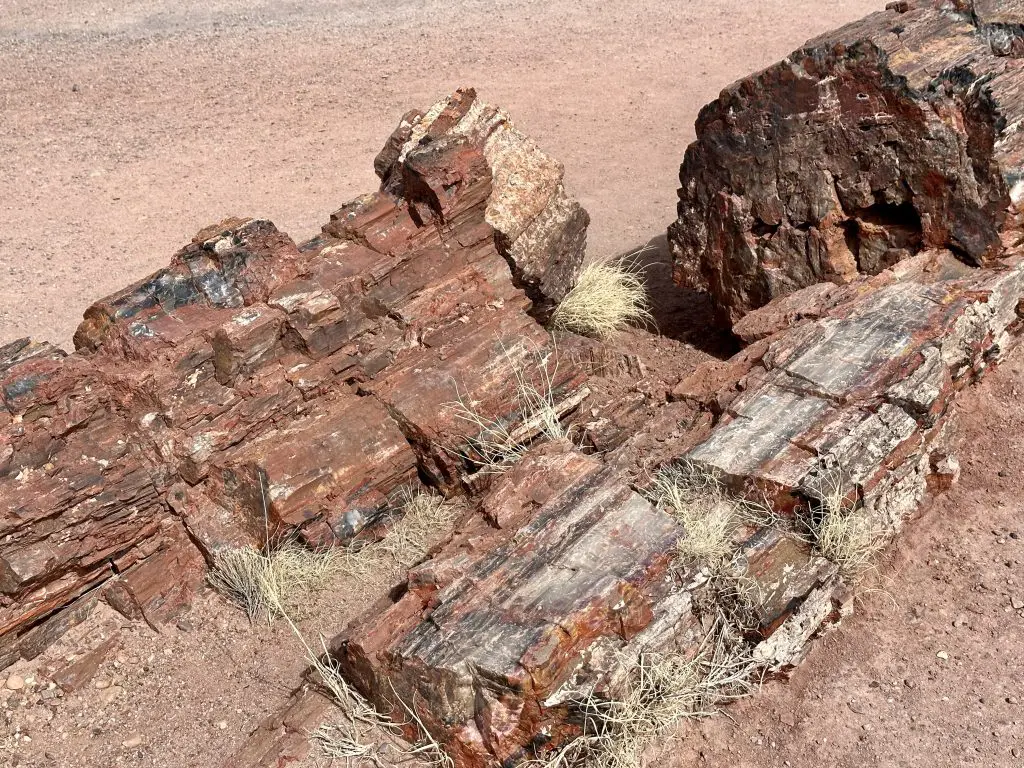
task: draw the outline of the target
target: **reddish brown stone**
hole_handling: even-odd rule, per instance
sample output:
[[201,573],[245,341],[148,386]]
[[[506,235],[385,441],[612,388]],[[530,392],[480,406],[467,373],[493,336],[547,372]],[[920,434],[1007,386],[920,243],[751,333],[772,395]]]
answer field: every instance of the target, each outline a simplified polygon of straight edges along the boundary
[[347,676],[382,710],[403,721],[400,700],[414,704],[427,729],[443,744],[459,766],[484,765],[518,758],[533,737],[543,729],[556,741],[567,725],[564,708],[544,704],[571,676],[585,650],[604,638],[627,642],[654,620],[658,602],[673,586],[665,574],[679,531],[674,522],[616,480],[597,461],[579,455],[566,445],[537,452],[500,478],[482,503],[488,517],[503,526],[499,532],[482,522],[463,530],[425,566],[410,575],[411,590],[381,614],[375,610],[334,643]]
[[115,635],[102,642],[99,646],[87,652],[70,664],[57,672],[53,677],[53,681],[62,689],[68,693],[79,690],[86,686],[95,675],[100,666],[119,643],[119,638]]
[[206,566],[201,554],[192,543],[178,520],[168,519],[162,523],[160,536],[152,539],[137,551],[129,552],[116,562],[119,575],[109,581],[104,588],[104,597],[112,606],[128,618],[143,619],[153,627],[166,623],[191,605],[192,598],[205,578]]
[[322,411],[292,423],[260,439],[244,443],[216,463],[208,488],[212,499],[226,509],[234,510],[251,530],[267,525],[274,536],[296,529],[303,530],[317,543],[351,539],[386,501],[391,492],[415,479],[416,455],[389,414],[376,400],[348,395],[325,405]]
[[680,173],[678,218],[669,231],[679,282],[709,292],[730,324],[773,299],[818,282],[846,283],[862,274],[876,274],[925,248],[949,248],[974,265],[993,265],[1001,253],[1000,230],[1012,221],[1006,211],[1024,194],[1020,179],[1024,164],[1024,141],[1016,128],[1024,114],[1020,95],[1024,71],[1006,60],[1023,46],[1016,4],[968,2],[964,13],[949,12],[948,3],[935,0],[878,12],[810,42],[782,62],[730,86],[697,118],[697,140],[688,149]]
[[[517,418],[510,391],[511,367],[493,364],[501,344],[550,353],[551,338],[526,312],[536,309],[517,282],[566,288],[579,265],[586,215],[561,189],[561,167],[513,128],[503,113],[479,103],[469,91],[456,94],[428,114],[410,113],[376,161],[382,189],[342,207],[319,236],[299,247],[267,221],[230,219],[201,231],[164,269],[92,305],[75,337],[76,355],[25,340],[0,348],[0,645],[5,662],[16,657],[26,631],[50,625],[63,607],[97,590],[125,614],[159,624],[185,605],[202,575],[202,555],[297,530],[317,544],[347,539],[392,512],[388,498],[399,486],[418,482],[418,469],[440,476],[433,460],[448,450],[447,414],[438,399],[465,396],[502,418]],[[565,365],[553,379],[560,403],[578,404],[585,376]],[[419,382],[461,375],[459,365],[468,369],[459,394],[424,388],[430,407],[416,403]],[[445,465],[451,488],[459,485],[455,466]],[[536,425],[523,424],[522,440],[536,436]]]

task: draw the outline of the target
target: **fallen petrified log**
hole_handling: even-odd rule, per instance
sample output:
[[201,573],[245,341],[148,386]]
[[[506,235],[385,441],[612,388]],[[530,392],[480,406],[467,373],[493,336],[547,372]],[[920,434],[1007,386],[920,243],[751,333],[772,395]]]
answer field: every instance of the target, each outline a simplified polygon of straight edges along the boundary
[[[1024,254],[1017,248],[986,270],[967,267],[947,251],[929,251],[839,290],[824,310],[815,290],[785,300],[790,311],[803,297],[821,316],[781,322],[774,333],[728,362],[711,364],[719,378],[699,370],[673,393],[716,414],[710,431],[701,425],[664,439],[671,418],[640,425],[638,434],[601,460],[581,455],[572,445],[554,443],[535,450],[478,499],[478,515],[408,575],[406,583],[344,631],[332,646],[347,676],[379,709],[406,723],[409,708],[459,766],[507,765],[565,744],[581,733],[586,717],[578,705],[590,695],[613,700],[623,677],[644,653],[693,658],[725,610],[744,639],[743,657],[763,670],[786,670],[802,658],[811,638],[850,609],[846,575],[799,532],[823,513],[854,515],[884,540],[892,537],[919,507],[929,486],[939,490],[948,479],[946,433],[954,394],[1000,360],[1024,331]],[[676,546],[691,532],[635,492],[648,481],[628,470],[633,461],[658,465],[681,461],[770,506],[787,524],[758,523],[738,528],[731,564],[724,570],[679,559]],[[662,438],[662,454],[637,453],[645,437]]]
[[[690,458],[745,487],[757,486],[781,510],[807,501],[818,502],[835,493],[848,497],[887,529],[893,529],[919,506],[931,468],[929,463],[956,392],[979,378],[988,366],[1000,360],[1022,331],[1021,298],[1024,294],[1024,252],[1016,248],[997,269],[978,271],[963,266],[948,252],[926,252],[842,292],[846,295],[819,319],[804,321],[772,337],[734,373],[741,375],[744,389],[715,393],[716,406],[724,410],[714,433],[688,454]],[[684,381],[675,394],[680,397],[693,396]]]
[[37,652],[102,597],[128,615],[159,624],[187,602],[217,548],[293,534],[316,546],[348,541],[392,515],[391,494],[423,478],[439,488],[454,491],[479,458],[471,446],[483,423],[500,423],[527,443],[540,427],[525,422],[518,385],[543,384],[558,414],[573,410],[586,395],[586,373],[571,363],[574,340],[557,345],[533,316],[566,294],[581,265],[587,215],[561,188],[561,167],[469,89],[444,100],[423,116],[407,116],[376,162],[383,186],[337,211],[318,237],[298,246],[267,221],[232,219],[202,231],[163,270],[91,306],[75,336],[76,354],[24,340],[0,348],[0,667]]
[[860,274],[875,274],[926,248],[948,248],[969,264],[988,265],[1000,256],[1002,230],[1010,223],[1024,194],[1024,8],[1019,2],[916,0],[902,2],[812,41],[780,63],[731,85],[699,114],[696,141],[688,148],[680,172],[678,219],[668,230],[679,282],[709,292],[730,324],[779,296],[822,281],[845,283]]
[[[103,598],[125,614],[158,624],[186,602],[219,548],[288,534],[320,547],[376,535],[394,512],[389,499],[400,488],[421,483],[468,496],[469,514],[387,596],[334,639],[330,652],[353,685],[415,738],[425,728],[460,768],[506,764],[570,744],[594,719],[586,703],[621,696],[647,654],[663,654],[690,663],[721,646],[743,670],[785,671],[802,658],[812,637],[850,608],[844,571],[806,531],[831,505],[891,537],[931,487],[940,488],[955,471],[943,440],[954,394],[999,361],[1024,329],[1024,257],[1013,218],[937,180],[915,192],[911,203],[957,214],[944,245],[889,259],[843,286],[811,286],[769,304],[735,325],[748,347],[684,380],[652,416],[628,402],[615,410],[616,424],[583,443],[603,448],[590,456],[570,440],[552,439],[523,407],[523,386],[542,391],[545,405],[586,435],[601,414],[574,414],[592,384],[586,360],[617,371],[589,341],[568,335],[554,339],[538,321],[569,287],[580,264],[586,215],[563,195],[560,168],[468,90],[404,119],[375,161],[382,188],[341,208],[317,237],[298,246],[266,221],[232,220],[201,232],[166,268],[88,309],[72,355],[25,339],[0,350],[0,664],[36,652]],[[651,473],[682,462],[740,494],[768,500],[772,512],[735,526],[724,563],[680,557],[680,547],[696,532],[648,494]],[[298,754],[326,702],[304,686],[226,765],[263,765]],[[488,425],[498,425],[522,451],[498,473],[484,473]],[[768,148],[785,162],[795,162],[785,134]],[[985,242],[973,265],[964,262],[965,242]],[[977,104],[962,94],[948,97],[969,117]]]

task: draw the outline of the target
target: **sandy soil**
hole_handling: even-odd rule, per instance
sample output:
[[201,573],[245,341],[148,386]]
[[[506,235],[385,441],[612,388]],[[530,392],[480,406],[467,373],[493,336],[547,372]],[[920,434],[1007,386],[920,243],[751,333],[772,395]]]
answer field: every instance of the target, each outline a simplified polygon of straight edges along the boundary
[[883,0],[717,0],[709,3],[636,0],[546,2],[542,0],[392,0],[386,4],[367,0],[3,0],[0,4],[0,342],[28,334],[67,345],[86,305],[159,267],[201,227],[232,214],[266,217],[297,239],[310,236],[340,204],[376,186],[371,159],[406,109],[426,106],[459,85],[474,84],[485,98],[509,109],[517,123],[566,165],[569,186],[593,215],[591,250],[599,256],[631,248],[662,232],[674,216],[676,176],[698,109],[728,83],[790,52],[808,37],[885,5]]
[[[370,161],[400,114],[462,84],[474,84],[566,165],[568,184],[592,214],[591,255],[618,253],[658,237],[673,215],[677,169],[698,109],[728,82],[787,53],[812,35],[881,6],[883,1],[719,0],[709,3],[468,0],[458,3],[392,1],[385,12],[370,0],[285,2],[212,0],[206,2],[5,0],[0,21],[0,341],[29,334],[66,344],[86,304],[159,266],[200,227],[231,213],[269,217],[299,240],[313,233],[334,207],[375,185]],[[882,571],[881,591],[863,594],[860,614],[821,642],[789,683],[773,683],[725,717],[683,729],[666,744],[664,764],[717,766],[1024,766],[1024,610],[1024,575],[1024,463],[1024,352],[1020,352],[961,403],[964,476],[958,488],[925,511]],[[216,596],[206,595],[180,624],[158,634],[105,612],[35,662],[8,671],[33,680],[21,691],[2,691],[0,763],[34,766],[148,765],[169,768],[217,765],[286,697],[302,668],[301,649],[283,625],[252,628]],[[69,659],[115,636],[115,647],[86,689],[58,697],[49,681]],[[306,620],[306,632],[333,631],[372,597],[369,590],[345,590],[352,598]],[[711,351],[716,342],[697,333],[680,339]]]

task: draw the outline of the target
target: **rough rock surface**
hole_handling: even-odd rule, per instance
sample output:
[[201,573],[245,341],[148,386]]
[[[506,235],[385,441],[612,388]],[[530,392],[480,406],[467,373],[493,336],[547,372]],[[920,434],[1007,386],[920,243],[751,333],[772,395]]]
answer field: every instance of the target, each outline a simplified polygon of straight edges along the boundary
[[[710,617],[696,608],[711,586],[699,572],[679,567],[675,548],[685,532],[674,519],[622,482],[614,468],[592,457],[583,456],[568,443],[551,443],[535,451],[494,485],[480,500],[479,514],[422,565],[411,570],[400,600],[373,608],[334,641],[333,648],[347,677],[381,710],[397,720],[413,705],[423,724],[460,766],[509,764],[580,733],[572,703],[574,694],[596,687],[603,695],[622,682],[623,660],[652,652],[693,655],[707,635]],[[826,596],[814,621],[802,620],[810,635],[840,607],[832,602],[834,566],[809,554],[806,544],[766,529],[749,533],[741,549],[742,575],[760,585],[755,637],[769,637],[793,615],[811,591]],[[807,640],[759,646],[764,665],[780,669],[795,662]]]
[[986,367],[1002,358],[1021,326],[1018,304],[1024,292],[1024,264],[1019,253],[997,269],[969,272],[949,254],[925,253],[865,282],[872,290],[856,290],[821,319],[807,321],[770,339],[745,376],[745,391],[736,393],[711,437],[689,453],[690,457],[740,484],[756,484],[774,500],[777,509],[791,508],[802,500],[819,500],[838,489],[892,528],[917,508],[924,491],[932,442],[941,436],[945,415],[956,392],[979,377]]
[[314,546],[348,541],[391,515],[390,495],[423,477],[452,492],[471,467],[469,445],[481,428],[459,415],[455,402],[468,403],[481,419],[500,421],[527,442],[540,426],[524,422],[516,381],[548,386],[556,410],[566,414],[586,396],[584,372],[561,357],[575,348],[572,339],[558,346],[531,315],[532,301],[517,284],[523,274],[554,297],[574,278],[581,254],[587,215],[563,195],[560,167],[508,123],[507,115],[478,103],[473,92],[459,92],[416,122],[417,141],[399,144],[393,137],[377,159],[383,188],[342,207],[314,240],[298,246],[267,221],[232,219],[202,231],[161,271],[91,306],[75,337],[78,352],[69,356],[47,344],[21,340],[0,348],[0,660],[7,665],[84,617],[98,595],[129,617],[160,625],[190,600],[217,548],[295,534]]
[[727,88],[697,119],[697,140],[688,149],[680,171],[678,218],[669,231],[679,282],[709,292],[730,324],[779,296],[821,281],[848,282],[859,274],[875,274],[925,248],[949,248],[970,264],[990,264],[1000,253],[1000,234],[1024,195],[1024,60],[1021,51],[1021,11],[1018,3],[923,1],[899,3],[811,42],[780,63]]
[[[683,387],[676,394],[711,413],[712,426],[699,419],[685,426],[671,404],[603,459],[584,455],[569,443],[549,443],[535,449],[477,499],[477,514],[409,574],[404,585],[340,634],[331,646],[346,675],[379,709],[401,721],[409,706],[459,766],[504,765],[553,747],[580,733],[574,693],[593,691],[611,697],[639,653],[695,654],[715,623],[715,604],[743,614],[738,624],[756,664],[777,672],[800,662],[812,637],[850,611],[850,591],[837,565],[822,557],[803,535],[769,525],[740,527],[729,571],[731,590],[696,564],[680,560],[676,544],[688,531],[637,493],[657,464],[684,458],[743,494],[769,501],[776,512],[797,520],[812,520],[834,498],[889,539],[917,509],[927,489],[942,490],[954,465],[946,452],[947,416],[955,394],[1003,358],[1024,327],[1019,303],[1024,295],[1024,254],[1011,251],[984,271],[967,267],[948,252],[931,251],[831,293],[825,309],[820,292],[805,291],[806,312],[800,312],[799,294],[782,301],[787,324],[717,368],[707,391]],[[664,443],[660,453],[645,451],[644,437]],[[644,474],[629,470],[636,459],[649,461]]]
[[344,671],[383,710],[402,720],[402,702],[415,704],[428,729],[449,747],[459,766],[514,759],[551,721],[541,705],[571,674],[583,653],[604,636],[631,638],[651,621],[651,609],[673,586],[666,573],[680,532],[674,522],[609,473],[598,460],[580,455],[569,446],[554,444],[513,468],[481,502],[482,513],[431,560],[411,572],[404,597],[381,611],[372,611],[371,627],[357,626],[337,643]]
[[517,282],[535,302],[537,312],[552,309],[574,285],[585,255],[586,233],[589,217],[586,211],[566,194],[563,184],[564,169],[558,161],[545,154],[535,143],[515,128],[504,111],[479,101],[473,89],[462,89],[423,114],[414,111],[406,115],[375,162],[375,167],[386,188],[399,187],[402,182],[393,172],[397,161],[402,161],[417,147],[441,140],[464,140],[481,151],[494,172],[492,190],[486,206],[486,221],[494,230],[499,252],[508,260]]

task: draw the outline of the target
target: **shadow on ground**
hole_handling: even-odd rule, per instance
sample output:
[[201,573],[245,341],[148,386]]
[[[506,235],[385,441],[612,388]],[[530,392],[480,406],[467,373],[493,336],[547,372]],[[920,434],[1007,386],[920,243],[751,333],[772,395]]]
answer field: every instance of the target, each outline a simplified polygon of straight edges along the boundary
[[708,295],[673,283],[672,257],[665,234],[659,234],[643,244],[619,254],[616,258],[633,263],[643,276],[652,305],[651,309],[657,332],[664,337],[688,344],[719,359],[727,359],[736,353],[740,347],[735,337],[716,318],[713,305]]

